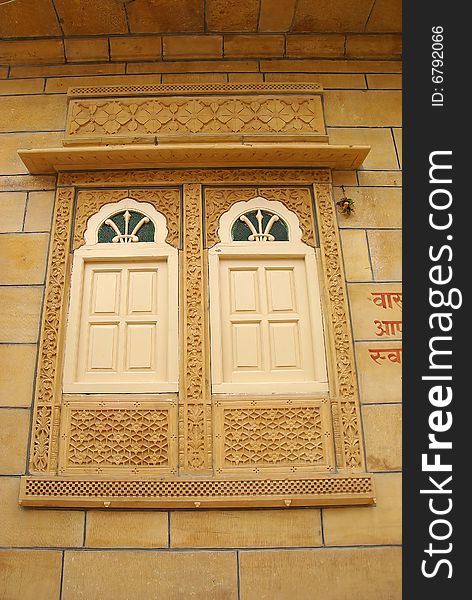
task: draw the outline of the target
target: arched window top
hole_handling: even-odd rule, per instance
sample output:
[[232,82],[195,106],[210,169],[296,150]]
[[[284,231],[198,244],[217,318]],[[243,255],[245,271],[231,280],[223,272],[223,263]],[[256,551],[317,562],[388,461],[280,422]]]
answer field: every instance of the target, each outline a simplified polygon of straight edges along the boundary
[[233,241],[257,241],[261,242],[282,241],[289,241],[289,233],[287,223],[276,214],[270,211],[258,208],[247,212],[242,215],[233,223],[231,231],[231,237]]
[[125,211],[121,211],[106,219],[98,230],[97,239],[97,243],[127,243],[154,242],[155,234],[155,224],[146,216],[143,213],[126,209]]
[[297,216],[285,207],[281,202],[270,200],[259,196],[247,201],[236,202],[229,211],[221,216],[218,232],[221,243],[252,242],[272,243],[277,242],[300,242],[302,234]]
[[136,243],[152,242],[164,243],[168,233],[166,218],[149,203],[137,201],[131,198],[127,198],[118,202],[106,204],[94,215],[88,221],[84,237],[86,245]]

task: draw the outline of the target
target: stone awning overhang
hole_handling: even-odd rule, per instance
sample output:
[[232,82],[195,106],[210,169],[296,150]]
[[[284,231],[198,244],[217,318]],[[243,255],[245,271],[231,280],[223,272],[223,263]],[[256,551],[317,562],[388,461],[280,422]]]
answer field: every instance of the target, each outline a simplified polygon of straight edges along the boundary
[[67,122],[62,148],[21,149],[17,152],[31,174],[48,174],[57,172],[111,169],[253,167],[359,169],[371,148],[367,145],[331,145],[326,131],[321,86],[309,83],[263,83],[259,84],[207,84],[120,86],[69,88]]

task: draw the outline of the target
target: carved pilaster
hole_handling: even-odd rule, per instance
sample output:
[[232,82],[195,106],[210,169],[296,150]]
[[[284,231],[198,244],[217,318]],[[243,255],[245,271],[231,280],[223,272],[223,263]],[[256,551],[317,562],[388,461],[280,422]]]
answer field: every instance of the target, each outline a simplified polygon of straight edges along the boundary
[[209,379],[209,356],[206,299],[206,261],[203,250],[202,229],[202,201],[201,186],[197,184],[184,185],[183,259],[181,273],[182,307],[183,355],[181,378],[181,400],[183,408],[180,412],[181,444],[181,468],[185,471],[208,471],[211,467],[211,454],[209,430],[211,426]]
[[64,319],[64,313],[67,309],[67,288],[66,284],[74,192],[74,188],[61,188],[56,195],[54,225],[51,237],[51,244],[47,274],[38,364],[38,371],[35,395],[30,467],[31,472],[54,472],[57,464],[61,396],[60,391],[60,379],[62,371],[62,348],[61,325]]
[[337,459],[341,461],[339,468],[347,470],[359,470],[363,468],[364,462],[360,440],[360,412],[357,385],[354,367],[353,343],[348,318],[346,291],[341,259],[341,249],[339,235],[336,224],[335,208],[331,193],[331,186],[324,184],[315,184],[316,209],[318,218],[322,261],[328,307],[327,322],[330,342],[332,346],[332,376],[334,389],[331,391],[333,419]]

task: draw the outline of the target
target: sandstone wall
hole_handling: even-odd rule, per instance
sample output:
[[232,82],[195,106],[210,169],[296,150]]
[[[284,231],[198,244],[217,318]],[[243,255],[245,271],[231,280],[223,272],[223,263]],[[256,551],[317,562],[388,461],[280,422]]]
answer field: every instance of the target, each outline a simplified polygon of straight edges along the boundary
[[[371,292],[401,290],[401,84],[400,63],[391,59],[393,38],[361,40],[362,36],[264,36],[211,36],[195,44],[194,36],[166,36],[157,48],[148,37],[65,40],[66,64],[20,64],[27,62],[63,62],[64,52],[53,48],[55,40],[45,40],[34,59],[29,48],[1,46],[2,55],[15,59],[10,67],[0,67],[0,583],[2,599],[41,600],[182,598],[261,600],[396,600],[400,598],[401,408],[400,365],[384,361],[379,365],[371,357],[368,349],[397,347],[400,342],[378,336],[374,320],[401,317],[398,311],[373,310]],[[25,473],[36,357],[55,181],[53,176],[29,176],[16,153],[16,149],[59,145],[64,127],[68,86],[134,83],[208,82],[315,81],[325,86],[325,114],[331,143],[372,144],[372,150],[360,172],[334,172],[335,198],[342,196],[341,184],[355,201],[356,212],[349,218],[339,215],[356,350],[368,470],[376,475],[377,507],[363,508],[200,511],[170,511],[42,510],[18,508],[19,477]],[[303,58],[316,55],[314,43],[330,54],[330,60]]]

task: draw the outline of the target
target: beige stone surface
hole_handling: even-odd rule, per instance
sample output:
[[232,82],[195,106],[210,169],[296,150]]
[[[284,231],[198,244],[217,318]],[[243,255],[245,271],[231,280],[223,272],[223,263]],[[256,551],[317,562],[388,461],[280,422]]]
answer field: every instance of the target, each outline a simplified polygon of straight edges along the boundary
[[366,20],[367,21],[372,4],[369,0],[358,0],[355,5],[355,10],[352,10],[352,3],[348,0],[337,0],[334,2],[331,0],[319,0],[315,3],[311,0],[299,0],[297,4],[295,15],[292,27],[293,31],[326,31],[330,32],[335,31],[363,31]]
[[12,66],[10,72],[10,77],[15,78],[42,76],[47,77],[62,76],[112,74],[124,74],[126,65],[123,63],[106,63],[83,64],[48,65],[40,66]]
[[110,52],[112,60],[150,60],[159,59],[162,55],[162,40],[161,36],[135,36],[126,38],[116,37],[110,37]]
[[381,405],[364,405],[362,409],[362,414],[366,453],[367,467],[369,471],[399,471],[402,467],[402,450],[401,440],[402,426],[401,422],[402,416],[402,407],[398,404],[385,404]]
[[401,126],[402,119],[401,114],[401,92],[396,90],[375,90],[361,91],[355,90],[351,91],[341,90],[336,91],[330,90],[325,93],[324,100],[326,125],[331,126],[355,126],[359,127],[366,126],[375,126],[379,127],[392,126]]
[[0,521],[3,525],[0,529],[0,546],[23,547],[59,547],[82,546],[84,521],[84,511],[24,509],[18,505],[19,485],[19,478],[13,478],[3,477],[0,489]]
[[43,287],[28,287],[4,286],[0,288],[0,304],[3,308],[0,312],[0,342],[36,343],[38,339],[39,325],[39,318],[43,291]]
[[34,371],[36,359],[36,346],[27,344],[0,344],[0,406],[27,407],[31,404],[32,398]]
[[54,550],[47,551],[35,550],[0,550],[0,588],[2,595],[2,600],[58,600],[60,596],[60,589],[62,558],[62,552]]
[[0,473],[5,474],[21,474],[25,472],[26,458],[26,452],[30,419],[29,411],[18,408],[0,409]]
[[361,600],[401,600],[401,552],[400,548],[382,548],[326,549],[300,550],[254,551],[240,552],[240,573],[241,599],[246,600],[315,600]]
[[0,132],[55,130],[64,129],[65,125],[66,104],[63,96],[51,95],[47,96],[19,96],[15,97],[5,96],[0,96]]
[[277,2],[273,2],[273,0],[261,0],[261,3],[259,19],[259,31],[264,32],[280,31],[284,32],[289,30],[293,19],[296,4],[296,0],[277,0]]
[[202,73],[223,72],[251,72],[258,71],[258,62],[254,60],[243,61],[245,60],[223,60],[219,61],[215,60],[207,60],[205,61],[172,61],[148,63],[129,63],[127,69],[128,73],[193,73],[198,72]]
[[261,73],[228,73],[228,79],[230,83],[262,83],[264,80],[264,75]]
[[398,155],[400,164],[400,168],[402,165],[402,129],[400,128],[393,128],[393,133],[395,141],[395,145],[397,150]]
[[203,5],[201,0],[173,0],[172,10],[169,10],[169,5],[168,0],[141,0],[128,3],[127,10],[129,25],[132,33],[155,32],[196,32],[203,31],[204,27],[204,18]]
[[398,304],[392,301],[391,306],[387,305],[387,309],[377,305],[374,301],[380,302],[379,297],[372,294],[391,292],[397,293],[402,291],[401,285],[387,283],[383,284],[375,283],[350,283],[348,286],[348,292],[353,330],[355,340],[366,340],[381,341],[387,343],[393,339],[401,339],[402,335],[397,331],[392,335],[381,334],[381,330],[374,322],[375,320],[382,321],[402,321],[402,311]]
[[127,33],[127,25],[125,12],[123,3],[118,3],[114,0],[102,0],[98,3],[94,0],[80,0],[80,2],[71,2],[68,0],[55,0],[55,5],[59,15],[61,16],[61,23],[64,34],[68,36],[81,35],[91,35]]
[[[57,36],[61,35],[61,30],[52,2],[35,2],[30,5],[17,1],[2,5],[2,18],[0,21],[0,38],[17,37],[40,36],[53,35]],[[25,20],[24,16],[25,8],[28,12],[29,18]]]
[[373,6],[372,11],[366,24],[365,30],[369,32],[388,32],[392,31],[396,32],[401,31],[402,23],[402,0],[376,0]]
[[215,35],[211,36],[193,35],[185,35],[181,36],[165,36],[163,39],[163,54],[165,58],[173,59],[194,58],[220,58],[223,54],[223,40],[222,36]]
[[372,272],[369,257],[366,233],[362,230],[341,230],[341,237],[343,257],[346,281],[372,281]]
[[162,84],[181,83],[227,83],[227,73],[177,73],[173,74],[162,74]]
[[349,215],[345,215],[340,212],[338,220],[340,228],[355,228],[359,227],[372,228],[400,228],[402,224],[402,193],[400,189],[396,188],[374,187],[360,188],[362,187],[345,187],[344,191],[340,188],[335,188],[334,193],[336,201],[345,195],[354,201],[354,211]]
[[357,177],[357,171],[341,171],[343,170],[335,171],[334,169],[331,173],[333,186],[337,187],[342,186],[358,186]]
[[91,547],[141,547],[156,548],[168,546],[168,512],[137,511],[133,512],[117,511],[102,511],[94,510],[87,513],[85,545]]
[[226,0],[223,3],[219,0],[207,0],[206,5],[206,21],[209,30],[216,31],[233,31],[235,32],[256,31],[259,9],[259,0]]
[[56,181],[56,176],[42,176],[20,175],[0,175],[0,192],[39,190],[48,190],[55,189]]
[[295,35],[287,35],[286,46],[286,55],[291,58],[302,58],[307,57],[311,58],[326,57],[344,57],[345,36],[338,34],[322,35],[324,34],[306,35]]
[[0,223],[0,233],[9,232],[22,231],[26,200],[26,193],[20,192],[4,192],[0,194],[0,213],[2,216]]
[[353,58],[401,58],[402,54],[402,39],[401,34],[387,34],[374,36],[363,34],[351,34],[347,36],[346,49],[346,56]]
[[392,362],[388,359],[375,362],[371,357],[369,349],[374,351],[386,348],[401,348],[401,342],[355,342],[355,349],[359,385],[360,398],[362,403],[378,403],[401,402],[402,398],[402,364],[397,362]]
[[401,489],[402,483],[401,474],[380,474],[374,476],[374,480],[376,500],[376,506],[366,507],[336,508],[323,510],[323,526],[325,545],[330,546],[381,545],[401,544],[402,540],[401,504]]
[[156,75],[102,75],[78,77],[71,76],[69,77],[57,77],[46,79],[46,93],[67,93],[68,87],[81,86],[97,86],[120,85],[152,85],[161,83],[161,74]]
[[79,38],[75,39],[67,39],[64,41],[67,60],[69,62],[91,62],[109,59],[108,38]]
[[51,228],[52,212],[54,204],[54,199],[55,195],[53,191],[47,191],[43,192],[29,192],[24,227],[25,232],[31,231],[40,232],[42,231],[49,232]]
[[0,235],[0,285],[29,284],[40,284],[44,282],[49,236],[46,234],[18,234],[13,233]]
[[9,80],[0,81],[0,95],[21,94],[41,94],[44,86],[44,79],[38,77],[37,79]]
[[401,171],[358,171],[359,186],[378,186],[401,187],[402,183],[402,175]]
[[240,58],[279,57],[284,55],[284,37],[281,35],[266,35],[262,36],[256,34],[252,35],[224,35],[224,56],[230,58]]
[[288,82],[292,81],[297,82],[313,82],[322,85],[324,89],[366,89],[366,83],[364,75],[360,74],[348,74],[312,73],[283,73],[265,73],[264,80],[268,82]]
[[[349,144],[368,145],[372,148],[363,163],[362,169],[397,169],[398,167],[393,139],[388,129],[362,128],[328,128],[327,130],[331,144]],[[363,172],[359,169],[359,173]]]
[[316,509],[289,510],[253,510],[192,512],[188,511],[175,511],[171,513],[170,532],[171,546],[185,548],[222,547],[303,546],[316,546],[321,545],[321,534],[320,511]]
[[129,551],[115,552],[108,551],[86,552],[69,551],[65,553],[62,600],[131,600],[150,600],[156,598],[168,600],[181,600],[189,598],[197,600],[237,600],[237,575],[236,552],[133,552]]
[[[61,145],[61,140],[63,136],[63,132],[45,132],[43,133],[6,133],[0,134],[0,173],[5,174],[19,174],[28,172],[26,168],[17,153],[17,149],[25,149],[51,147],[57,147]],[[36,98],[30,97],[30,102],[34,105]]]
[[402,277],[402,235],[400,230],[370,230],[368,233],[368,240],[374,276],[374,279],[378,281],[400,281]]
[[400,61],[364,60],[316,60],[290,59],[278,60],[261,60],[261,71],[266,72],[280,72],[321,73],[325,72],[332,73],[373,73],[377,72],[386,73],[401,73],[402,69],[402,65]]
[[402,89],[402,76],[399,74],[367,74],[367,83],[369,89]]
[[37,40],[18,40],[12,41],[0,40],[0,63],[15,64],[27,64],[50,63],[58,62],[61,63],[65,62],[64,56],[63,43],[61,39],[41,39]]

